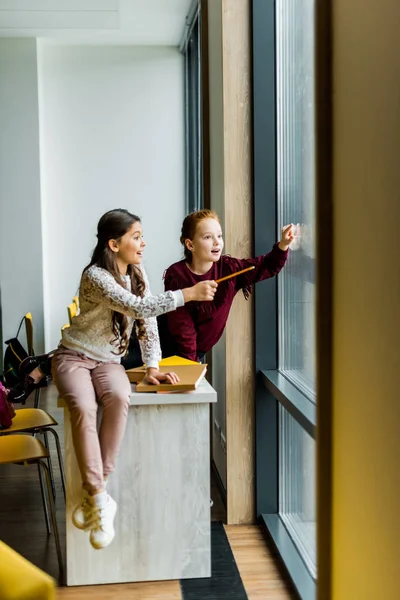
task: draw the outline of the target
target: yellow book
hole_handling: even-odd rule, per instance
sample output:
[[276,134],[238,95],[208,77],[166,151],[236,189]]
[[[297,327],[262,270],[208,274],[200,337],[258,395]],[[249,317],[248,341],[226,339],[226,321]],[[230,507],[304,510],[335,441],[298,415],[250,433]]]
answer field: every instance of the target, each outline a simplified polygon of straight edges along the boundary
[[[170,367],[188,365],[197,365],[200,363],[193,361],[177,356],[172,356],[162,359],[159,363],[159,369],[162,370],[166,367]],[[142,379],[144,375],[146,370],[146,366],[145,365],[132,369],[126,371],[129,379],[131,383],[138,383]]]
[[179,382],[174,384],[166,382],[160,383],[157,385],[147,383],[144,377],[137,385],[136,392],[148,392],[152,393],[159,392],[183,392],[194,391],[206,373],[207,365],[196,363],[197,364],[174,365],[174,372],[179,376]]
[[167,357],[161,360],[159,364],[160,367],[167,366],[177,366],[191,364],[199,364],[198,362],[187,359],[182,357],[176,356],[170,356],[172,357]]

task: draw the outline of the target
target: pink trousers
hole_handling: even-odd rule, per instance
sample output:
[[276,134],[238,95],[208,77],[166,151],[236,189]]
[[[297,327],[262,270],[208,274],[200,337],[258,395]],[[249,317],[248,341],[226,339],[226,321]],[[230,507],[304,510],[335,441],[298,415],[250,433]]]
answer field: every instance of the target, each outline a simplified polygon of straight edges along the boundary
[[[104,487],[104,479],[114,470],[115,462],[123,437],[127,419],[131,387],[124,368],[118,363],[106,363],[93,360],[78,352],[60,347],[56,352],[52,361],[52,369],[53,379],[60,395],[68,407],[70,413],[73,442],[84,489],[92,493]],[[103,414],[100,428],[97,432],[97,421],[98,403],[103,405]]]

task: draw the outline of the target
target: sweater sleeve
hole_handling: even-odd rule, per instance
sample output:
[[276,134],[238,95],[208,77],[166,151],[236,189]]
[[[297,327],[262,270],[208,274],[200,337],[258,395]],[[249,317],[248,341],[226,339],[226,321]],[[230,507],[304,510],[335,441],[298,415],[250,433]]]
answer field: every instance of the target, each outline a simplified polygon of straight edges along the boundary
[[112,310],[137,319],[143,319],[160,315],[175,310],[179,307],[184,305],[184,300],[182,292],[180,290],[164,292],[156,296],[146,295],[143,298],[135,295],[117,283],[112,275],[105,270],[99,267],[93,266],[84,273],[82,280],[81,288],[85,295],[86,299],[94,303],[101,303]]
[[271,278],[277,275],[284,266],[287,260],[288,255],[288,251],[282,251],[277,243],[273,247],[271,251],[265,255],[253,258],[243,259],[230,258],[231,261],[234,261],[234,271],[238,271],[252,266],[256,267],[251,271],[235,278],[236,289],[238,290],[248,288],[252,285],[260,281]]
[[[189,307],[185,305],[172,312],[167,315],[168,330],[173,342],[175,348],[178,355],[193,361],[197,361],[197,334],[191,311]],[[169,269],[165,272],[164,283],[165,290],[176,290],[180,287],[177,279]]]
[[[161,351],[159,335],[157,321],[156,317],[148,317],[144,319],[145,327],[145,334],[144,338],[140,339],[139,342],[141,350],[142,358],[147,368],[153,367],[158,368],[159,361],[161,360]],[[145,289],[144,298],[148,297],[152,297],[148,279],[144,268],[141,268],[145,283]]]

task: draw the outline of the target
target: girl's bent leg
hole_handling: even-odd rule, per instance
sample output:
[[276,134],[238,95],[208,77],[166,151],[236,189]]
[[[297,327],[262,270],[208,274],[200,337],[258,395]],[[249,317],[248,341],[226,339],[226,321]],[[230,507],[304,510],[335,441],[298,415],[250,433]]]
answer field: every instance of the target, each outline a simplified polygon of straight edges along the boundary
[[59,349],[54,356],[52,366],[53,378],[61,397],[67,405],[70,413],[72,437],[77,460],[81,474],[83,486],[88,492],[92,494],[103,489],[104,485],[103,478],[103,467],[99,439],[97,431],[97,406],[95,390],[93,384],[91,374],[93,368],[97,363],[78,353],[71,350]]
[[106,363],[95,368],[92,373],[93,384],[99,401],[103,404],[103,416],[99,434],[100,444],[103,463],[103,473],[106,478],[114,470],[115,462],[121,443],[124,434],[127,418],[131,390],[131,386],[124,368],[120,364],[114,363]]

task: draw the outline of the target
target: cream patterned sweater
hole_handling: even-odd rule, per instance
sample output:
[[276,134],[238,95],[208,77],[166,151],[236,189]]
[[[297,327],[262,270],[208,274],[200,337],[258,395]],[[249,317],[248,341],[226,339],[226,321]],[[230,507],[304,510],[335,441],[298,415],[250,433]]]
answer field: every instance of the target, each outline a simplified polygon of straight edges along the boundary
[[83,274],[80,285],[79,294],[80,314],[73,318],[71,326],[63,331],[62,346],[82,353],[86,356],[95,360],[105,362],[120,362],[122,356],[117,354],[119,344],[113,341],[115,336],[112,330],[112,312],[116,311],[125,314],[128,318],[128,337],[131,333],[135,319],[144,319],[145,323],[146,335],[140,342],[142,358],[147,367],[158,367],[158,363],[161,358],[161,351],[156,316],[172,311],[185,304],[182,291],[169,291],[155,296],[151,295],[148,279],[144,268],[140,266],[145,282],[145,293],[143,298],[134,295],[130,292],[131,287],[129,275],[123,277],[126,289],[117,283],[112,275],[106,270],[96,266],[92,266]]

